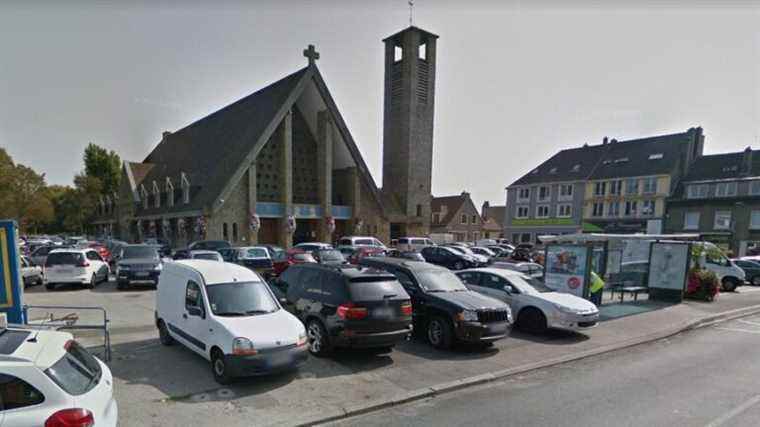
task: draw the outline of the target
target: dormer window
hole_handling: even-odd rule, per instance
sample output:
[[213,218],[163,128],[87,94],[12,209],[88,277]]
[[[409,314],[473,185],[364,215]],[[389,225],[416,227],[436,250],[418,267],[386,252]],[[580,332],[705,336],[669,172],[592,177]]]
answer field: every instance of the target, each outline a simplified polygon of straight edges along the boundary
[[174,192],[174,188],[170,178],[168,177],[167,176],[165,183],[165,190],[167,197],[167,206],[171,207],[174,206],[174,200],[175,196]]
[[619,158],[614,160],[614,163],[624,163],[629,161],[629,158],[627,157],[622,157],[624,158]]
[[142,183],[140,186],[140,194],[142,201],[142,205],[143,209],[148,209],[149,205],[149,201],[148,198],[149,196],[147,191],[144,185]]
[[535,174],[534,175],[539,173],[539,170],[538,169],[534,169],[531,173],[531,174]]
[[184,172],[182,173],[181,174],[181,184],[183,199],[183,203],[185,204],[189,204],[190,202],[190,184],[187,176]]
[[573,166],[572,171],[572,172],[576,172],[580,171],[581,164],[577,164]]
[[557,168],[555,167],[553,168],[551,168],[549,173],[552,174],[556,174],[557,172]]
[[156,208],[160,208],[161,202],[161,195],[159,187],[156,181],[153,181],[153,186],[154,206]]
[[612,161],[608,159],[603,161],[603,165],[608,165],[612,163]]
[[663,157],[663,153],[652,153],[654,154],[650,154],[648,158],[650,160],[655,160],[662,159]]

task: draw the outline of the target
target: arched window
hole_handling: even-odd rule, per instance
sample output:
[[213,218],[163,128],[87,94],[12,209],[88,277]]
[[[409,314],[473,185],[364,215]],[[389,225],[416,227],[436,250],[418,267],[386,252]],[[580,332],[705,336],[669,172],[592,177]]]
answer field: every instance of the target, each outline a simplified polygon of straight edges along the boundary
[[232,238],[233,242],[237,242],[238,240],[238,227],[237,223],[233,223],[232,226]]
[[228,234],[228,225],[225,221],[225,223],[223,223],[222,230],[223,240],[228,240],[229,235]]

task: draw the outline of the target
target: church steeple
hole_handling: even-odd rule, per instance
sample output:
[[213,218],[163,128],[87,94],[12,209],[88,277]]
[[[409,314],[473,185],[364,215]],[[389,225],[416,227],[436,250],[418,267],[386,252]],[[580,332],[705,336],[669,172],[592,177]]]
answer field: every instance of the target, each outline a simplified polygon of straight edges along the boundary
[[432,172],[434,107],[435,95],[436,52],[437,35],[413,26],[409,27],[384,39],[385,51],[384,114],[383,145],[383,192],[401,206],[409,222],[421,224],[423,231],[429,228]]

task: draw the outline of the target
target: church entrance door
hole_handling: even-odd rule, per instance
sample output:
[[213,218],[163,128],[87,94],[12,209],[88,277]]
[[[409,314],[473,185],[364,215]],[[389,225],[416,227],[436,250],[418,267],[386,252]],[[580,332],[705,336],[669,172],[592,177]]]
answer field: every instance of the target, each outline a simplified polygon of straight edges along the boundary
[[308,242],[313,242],[317,240],[317,233],[320,222],[318,219],[297,219],[297,224],[296,229],[293,235],[293,244]]

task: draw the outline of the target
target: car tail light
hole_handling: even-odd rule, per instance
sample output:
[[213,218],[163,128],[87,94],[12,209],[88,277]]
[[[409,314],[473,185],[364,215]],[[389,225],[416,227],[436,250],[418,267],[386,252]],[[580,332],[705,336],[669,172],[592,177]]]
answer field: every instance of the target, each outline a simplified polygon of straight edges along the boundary
[[401,305],[401,311],[403,315],[407,316],[411,316],[412,314],[412,304],[408,302],[406,302]]
[[337,313],[340,318],[348,320],[360,320],[365,318],[368,316],[368,312],[367,308],[363,307],[359,307],[354,304],[349,302],[350,303],[341,304],[337,309]]
[[94,425],[94,418],[92,413],[88,410],[80,408],[74,408],[57,411],[45,421],[44,427],[90,427]]
[[77,265],[77,267],[88,267],[90,266],[89,262],[85,261],[80,261]]

